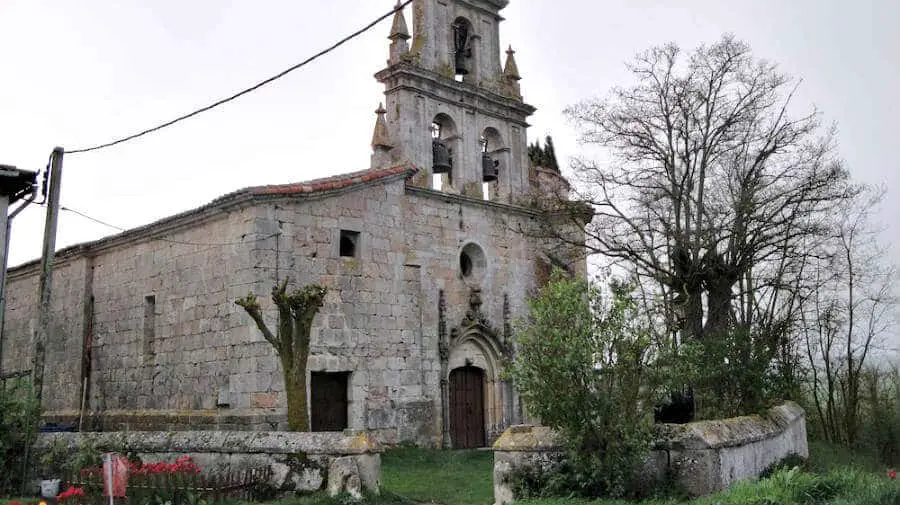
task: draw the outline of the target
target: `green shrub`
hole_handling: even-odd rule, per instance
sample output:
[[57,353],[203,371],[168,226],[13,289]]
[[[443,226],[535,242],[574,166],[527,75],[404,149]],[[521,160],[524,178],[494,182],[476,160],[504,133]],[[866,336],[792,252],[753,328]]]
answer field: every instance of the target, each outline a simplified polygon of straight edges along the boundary
[[565,461],[548,464],[544,467],[532,466],[525,466],[517,468],[508,476],[508,483],[517,500],[565,496],[572,494],[568,475],[571,471],[571,466]]
[[21,489],[25,458],[36,439],[41,410],[40,406],[28,381],[17,379],[4,382],[0,381],[0,494],[5,495],[19,493]]
[[779,461],[774,463],[762,471],[759,476],[760,479],[770,478],[774,474],[782,470],[788,470],[794,467],[798,467],[805,470],[807,467],[807,459],[795,453],[791,453]]
[[771,361],[766,353],[755,348],[754,341],[759,339],[751,337],[749,330],[738,328],[701,341],[685,341],[675,349],[669,348],[659,361],[659,366],[666,372],[663,376],[667,386],[663,391],[680,390],[686,385],[692,385],[695,402],[695,420],[718,419],[763,412],[781,399],[784,388],[779,386],[778,376],[771,374]]
[[632,297],[632,285],[611,281],[609,300],[602,298],[599,288],[583,280],[570,280],[556,272],[538,296],[530,302],[531,322],[523,326],[517,335],[517,354],[507,373],[516,383],[528,412],[562,434],[567,442],[566,470],[555,472],[554,486],[578,495],[619,497],[634,494],[632,483],[649,451],[652,418],[647,413],[649,384],[650,336],[646,323]]

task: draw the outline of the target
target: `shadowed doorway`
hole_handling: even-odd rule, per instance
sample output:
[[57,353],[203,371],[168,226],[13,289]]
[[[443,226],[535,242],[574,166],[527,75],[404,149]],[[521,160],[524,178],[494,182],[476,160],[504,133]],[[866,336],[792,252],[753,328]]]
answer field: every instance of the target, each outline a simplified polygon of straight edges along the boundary
[[453,369],[450,374],[450,428],[453,447],[459,449],[485,447],[484,397],[484,372],[480,368],[469,366]]

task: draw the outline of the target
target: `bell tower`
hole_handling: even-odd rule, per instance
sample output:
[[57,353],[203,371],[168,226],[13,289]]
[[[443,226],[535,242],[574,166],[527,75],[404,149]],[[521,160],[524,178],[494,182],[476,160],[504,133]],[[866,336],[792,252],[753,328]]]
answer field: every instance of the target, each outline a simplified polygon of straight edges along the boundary
[[414,0],[412,7],[413,30],[410,34],[403,10],[396,11],[389,37],[390,47],[387,67],[375,75],[385,86],[385,103],[378,108],[373,144],[372,168],[379,168],[407,161],[421,170],[413,184],[426,188],[507,203],[515,202],[529,191],[526,120],[536,109],[523,101],[519,84],[520,77],[512,49],[507,50],[505,63],[501,65],[501,51],[499,40],[500,13],[509,0]]

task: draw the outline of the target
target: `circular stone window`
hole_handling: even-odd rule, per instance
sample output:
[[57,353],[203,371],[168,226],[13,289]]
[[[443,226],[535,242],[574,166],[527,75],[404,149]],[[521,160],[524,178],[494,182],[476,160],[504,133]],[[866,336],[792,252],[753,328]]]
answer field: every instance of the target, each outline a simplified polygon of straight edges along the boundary
[[461,249],[459,260],[460,273],[463,278],[469,280],[476,280],[482,277],[486,268],[486,259],[483,250],[477,245],[473,243],[468,243]]

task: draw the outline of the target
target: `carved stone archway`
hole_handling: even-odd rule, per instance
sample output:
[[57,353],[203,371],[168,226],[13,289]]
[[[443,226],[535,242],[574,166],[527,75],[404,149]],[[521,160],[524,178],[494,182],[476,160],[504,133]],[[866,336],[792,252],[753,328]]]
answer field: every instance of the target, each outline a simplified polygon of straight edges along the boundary
[[468,311],[459,325],[452,328],[448,334],[444,320],[445,304],[443,293],[440,294],[439,305],[439,350],[441,366],[442,424],[443,447],[448,448],[455,446],[451,436],[450,387],[449,375],[452,371],[472,367],[483,370],[484,427],[487,444],[491,443],[513,420],[513,393],[511,385],[500,378],[504,359],[509,357],[509,347],[508,324],[505,320],[509,305],[504,299],[504,333],[498,332],[488,321],[481,309],[482,303],[480,290],[475,288],[470,291]]

